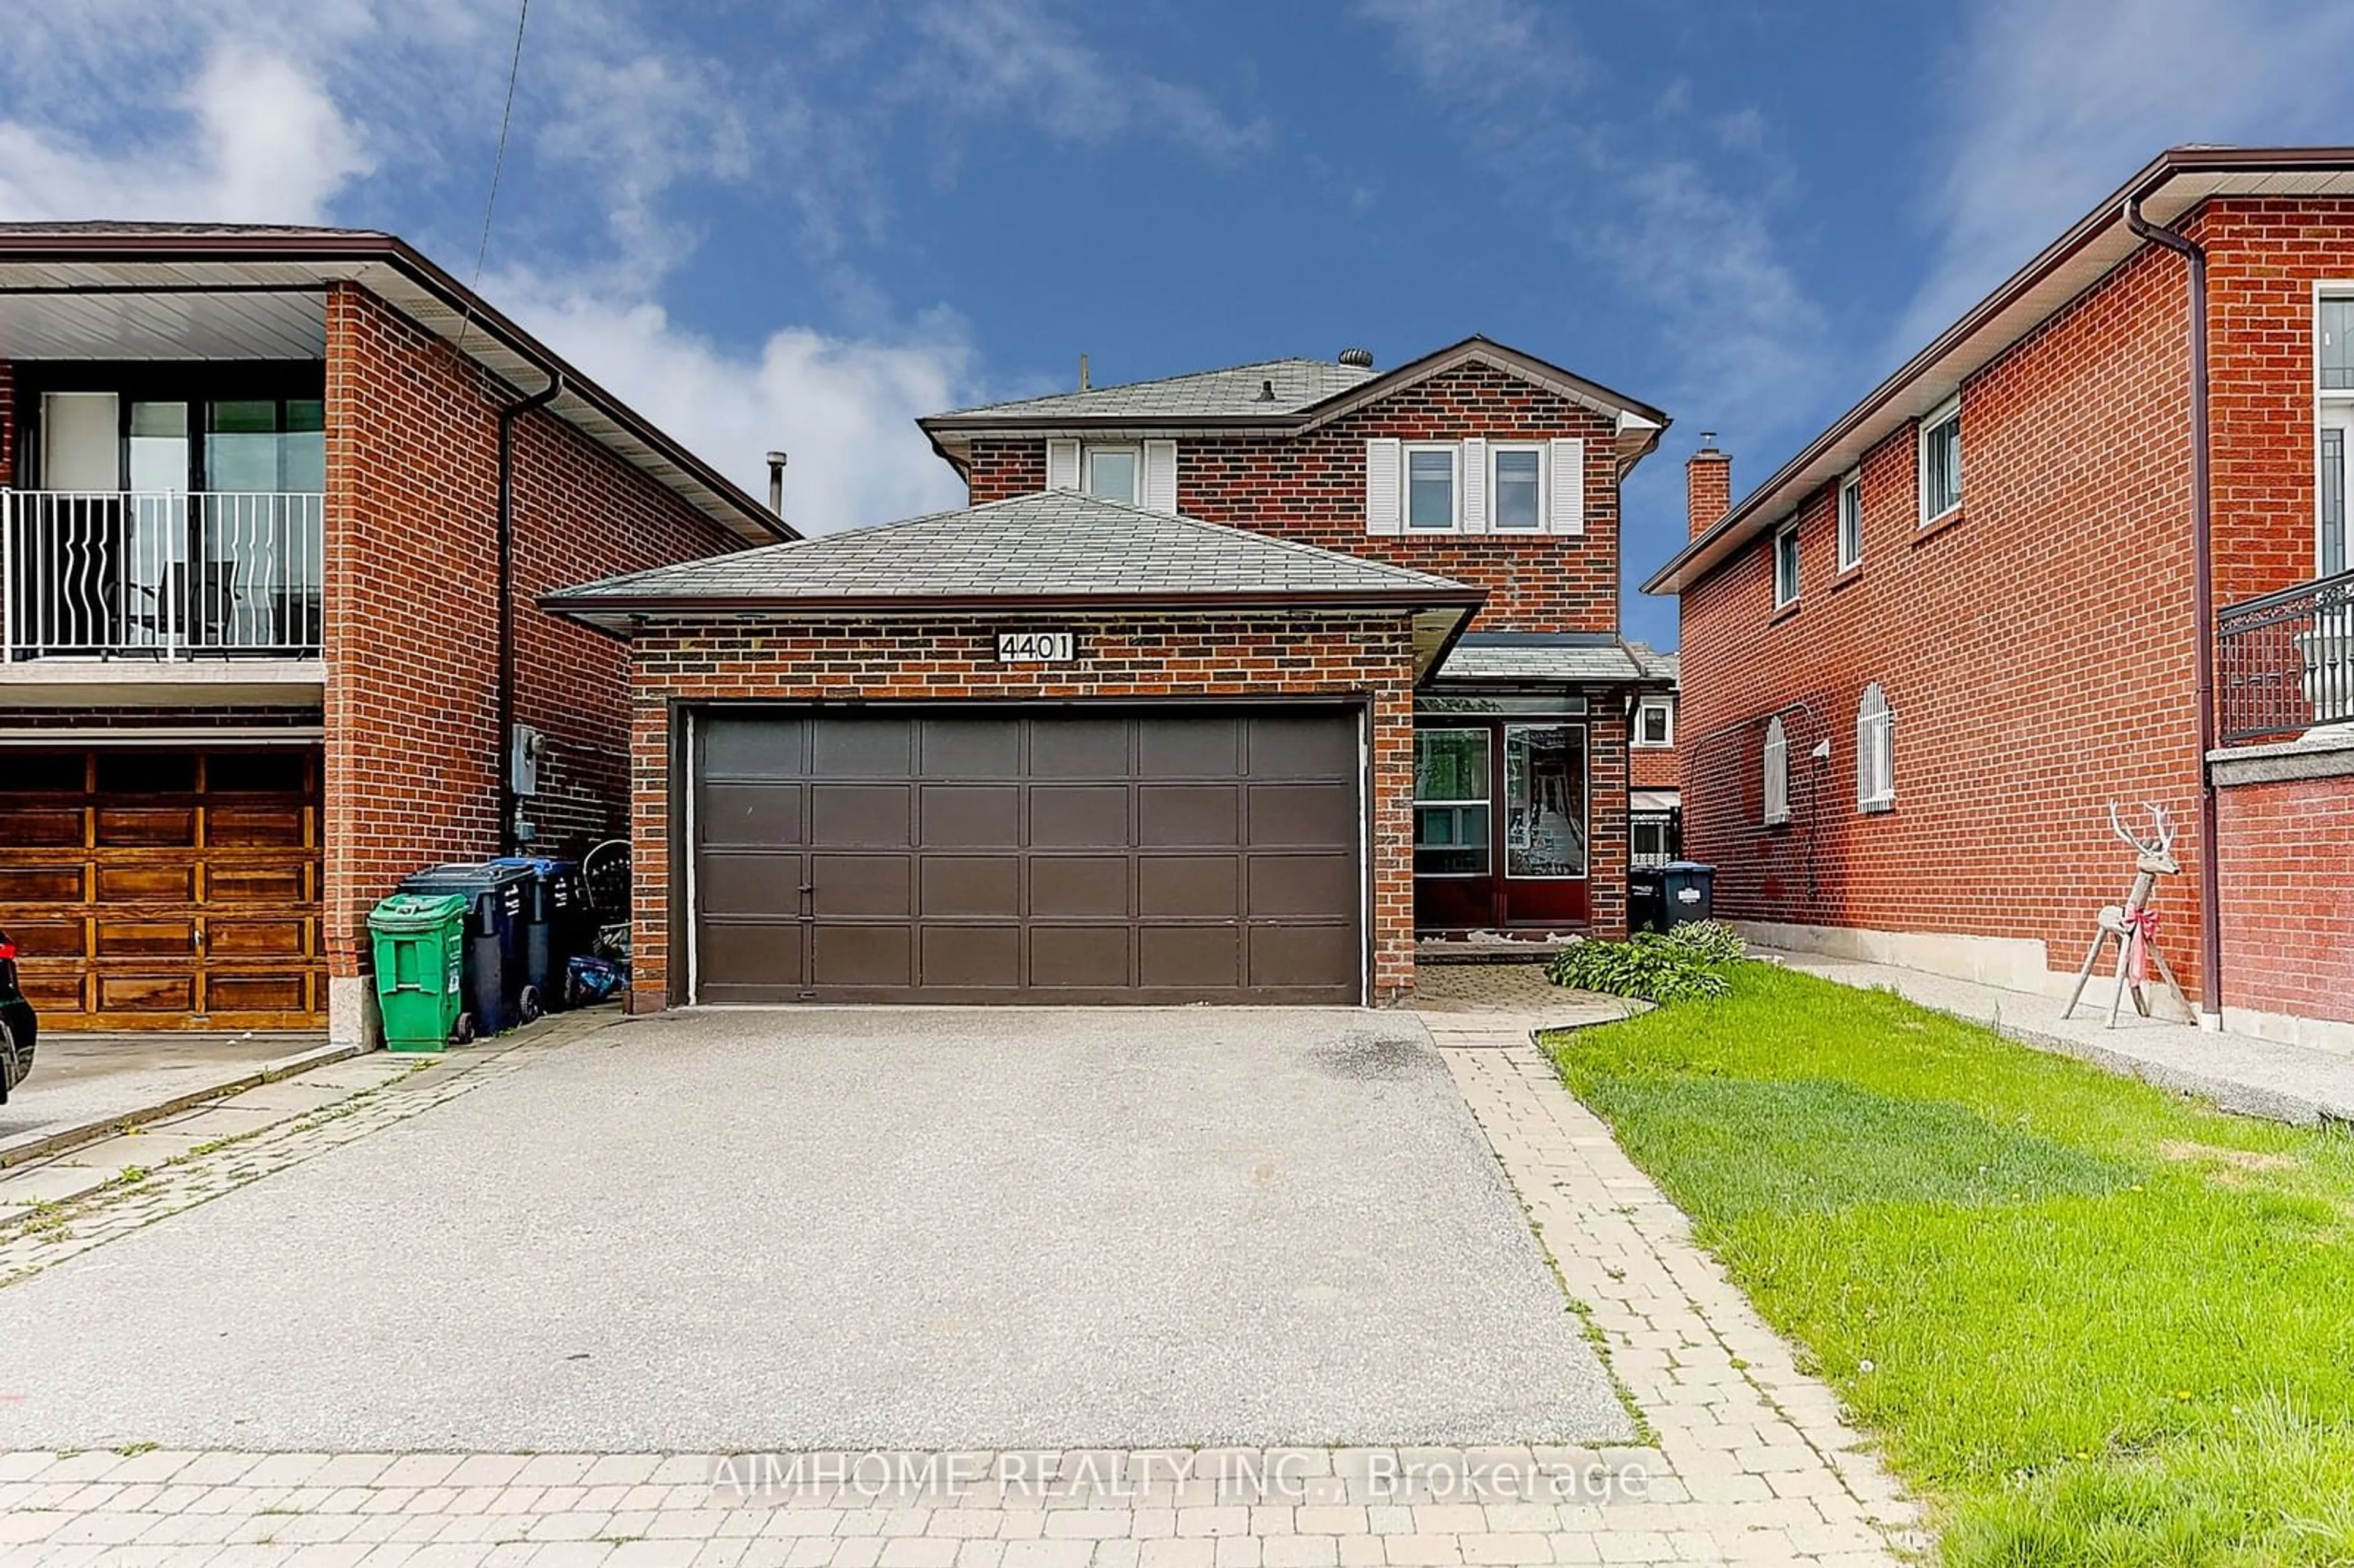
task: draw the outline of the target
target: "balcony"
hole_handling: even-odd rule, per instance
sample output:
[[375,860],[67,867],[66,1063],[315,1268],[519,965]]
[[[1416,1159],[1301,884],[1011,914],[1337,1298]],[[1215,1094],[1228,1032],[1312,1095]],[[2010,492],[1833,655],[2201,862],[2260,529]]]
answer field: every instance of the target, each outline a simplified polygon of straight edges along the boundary
[[9,664],[45,660],[175,662],[196,661],[318,659],[323,649],[323,495],[314,493],[67,492],[0,490],[0,573],[5,620],[0,659]]
[[2225,746],[2292,737],[2317,728],[2354,722],[2354,572],[2344,572],[2230,607],[2217,615],[2218,738]]

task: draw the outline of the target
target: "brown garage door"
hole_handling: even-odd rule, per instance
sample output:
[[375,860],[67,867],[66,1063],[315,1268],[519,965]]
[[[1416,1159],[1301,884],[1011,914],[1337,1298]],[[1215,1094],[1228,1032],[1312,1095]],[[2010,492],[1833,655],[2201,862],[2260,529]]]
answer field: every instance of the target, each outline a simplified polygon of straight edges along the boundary
[[1354,710],[1320,706],[1253,710],[909,711],[857,715],[772,710],[705,711],[695,723],[694,990],[702,1001],[865,1001],[1091,1002],[1225,1001],[1353,1002],[1362,995],[1359,750]]
[[262,750],[0,752],[0,924],[19,945],[22,984],[48,1028],[314,1028],[323,1026],[325,978],[320,949],[319,752],[313,747]]

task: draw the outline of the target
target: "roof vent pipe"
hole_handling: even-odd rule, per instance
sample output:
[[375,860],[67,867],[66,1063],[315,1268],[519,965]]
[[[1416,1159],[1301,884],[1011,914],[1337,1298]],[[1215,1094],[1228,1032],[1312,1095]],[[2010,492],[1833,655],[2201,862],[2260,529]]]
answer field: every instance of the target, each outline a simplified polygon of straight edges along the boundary
[[1261,388],[1255,400],[1263,403],[1268,403],[1277,400],[1271,379],[1263,379]]
[[1361,347],[1349,347],[1342,350],[1338,356],[1338,364],[1351,367],[1370,370],[1373,365],[1373,356],[1371,349]]
[[769,508],[772,514],[781,519],[783,515],[782,510],[784,473],[789,460],[787,452],[780,450],[770,450],[765,455],[769,475]]
[[1086,392],[1091,389],[1090,371],[1088,355],[1082,352],[1079,356],[1077,391]]

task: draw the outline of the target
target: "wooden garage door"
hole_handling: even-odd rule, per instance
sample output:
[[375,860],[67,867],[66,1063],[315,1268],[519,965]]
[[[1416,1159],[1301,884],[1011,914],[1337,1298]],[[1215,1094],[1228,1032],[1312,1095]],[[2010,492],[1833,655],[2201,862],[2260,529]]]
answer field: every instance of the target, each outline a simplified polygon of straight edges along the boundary
[[174,1029],[322,1028],[326,985],[320,947],[320,755],[314,747],[249,750],[0,752],[0,926],[19,944],[22,983],[48,1028]]
[[906,711],[856,716],[759,710],[703,712],[695,726],[694,991],[702,1001],[854,1001],[1141,1002],[1181,1001],[1354,1002],[1363,993],[1358,721],[1353,710],[1320,707],[1253,710]]

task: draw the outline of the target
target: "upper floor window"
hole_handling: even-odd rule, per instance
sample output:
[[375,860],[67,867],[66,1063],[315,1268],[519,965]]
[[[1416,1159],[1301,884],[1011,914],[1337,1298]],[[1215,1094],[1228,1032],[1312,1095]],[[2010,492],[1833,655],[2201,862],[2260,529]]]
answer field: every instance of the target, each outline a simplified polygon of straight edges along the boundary
[[1666,747],[1673,745],[1673,699],[1666,696],[1646,696],[1640,700],[1637,708],[1633,745],[1644,747]]
[[1084,490],[1088,495],[1131,505],[1140,503],[1140,452],[1135,446],[1088,446],[1084,449]]
[[1960,399],[1958,395],[1921,421],[1919,440],[1920,498],[1920,522],[1925,524],[1943,517],[1959,506],[1963,497],[1963,464]]
[[1491,450],[1492,472],[1491,489],[1494,525],[1500,531],[1536,531],[1543,526],[1543,450],[1536,445],[1497,445]]
[[1769,826],[1783,824],[1789,821],[1788,789],[1788,751],[1786,726],[1779,716],[1770,720],[1766,732],[1762,755],[1763,822]]
[[1850,472],[1840,481],[1837,493],[1838,567],[1842,572],[1861,564],[1863,553],[1861,473]]
[[2354,295],[2324,297],[2318,302],[2317,331],[2317,365],[2319,402],[2315,567],[2317,577],[2332,577],[2347,570],[2349,565],[2349,497],[2354,493]]
[[1405,449],[1407,470],[1407,524],[1411,530],[1451,530],[1458,524],[1457,471],[1460,450],[1452,444],[1445,446],[1410,446]]
[[1881,685],[1874,682],[1864,689],[1856,718],[1856,791],[1859,809],[1870,811],[1890,810],[1893,805],[1893,715]]
[[1793,521],[1776,535],[1773,543],[1774,581],[1774,604],[1777,610],[1796,603],[1800,594],[1798,525]]

